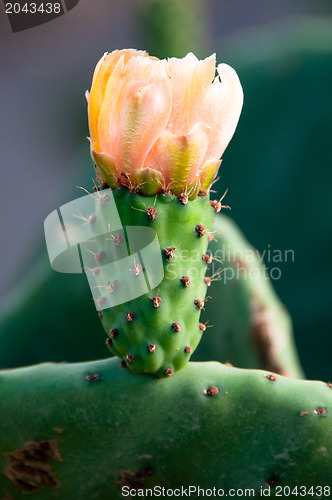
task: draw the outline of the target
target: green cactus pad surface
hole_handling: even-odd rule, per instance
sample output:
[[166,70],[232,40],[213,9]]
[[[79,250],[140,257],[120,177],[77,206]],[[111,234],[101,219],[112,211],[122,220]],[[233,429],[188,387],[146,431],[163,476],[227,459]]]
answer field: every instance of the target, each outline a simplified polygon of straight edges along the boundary
[[[112,191],[123,229],[112,231],[111,226],[114,219],[114,206],[101,191],[97,200],[91,232],[97,235],[106,232],[106,227],[110,228],[108,235],[94,238],[89,254],[95,259],[93,268],[88,266],[87,273],[94,274],[95,284],[92,288],[98,290],[95,298],[102,323],[109,337],[107,343],[113,353],[120,358],[135,373],[150,373],[160,377],[170,376],[186,364],[200,341],[203,331],[199,320],[201,311],[205,306],[207,286],[204,278],[211,255],[207,253],[208,239],[215,213],[210,204],[208,196],[201,196],[192,201],[180,200],[174,195],[161,195],[150,197],[132,194],[126,188]],[[155,277],[155,269],[148,271],[154,258],[162,280],[156,287],[148,287]],[[150,233],[159,237],[153,251],[145,251],[151,239]],[[135,229],[137,234],[132,244],[129,231]]]
[[193,486],[204,488],[240,489],[251,488],[258,497],[260,488],[270,486],[271,496],[275,496],[278,487],[331,487],[332,447],[332,387],[326,383],[290,379],[264,371],[241,370],[216,363],[190,363],[168,380],[138,375],[121,366],[118,357],[106,360],[79,364],[43,364],[32,367],[0,372],[0,471],[0,486],[1,498],[31,498],[38,500],[49,499],[105,500],[122,498],[122,487],[136,490],[136,496],[146,488],[177,488]]

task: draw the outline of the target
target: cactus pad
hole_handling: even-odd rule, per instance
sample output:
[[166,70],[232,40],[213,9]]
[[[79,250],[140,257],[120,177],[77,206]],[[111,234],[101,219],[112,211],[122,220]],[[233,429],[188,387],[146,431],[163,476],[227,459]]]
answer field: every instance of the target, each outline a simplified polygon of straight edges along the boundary
[[226,494],[230,488],[252,488],[259,498],[260,487],[271,488],[271,496],[275,496],[277,487],[314,487],[331,488],[332,423],[332,387],[325,383],[289,379],[266,371],[237,369],[216,363],[190,363],[168,380],[137,375],[120,366],[120,359],[112,359],[79,364],[43,364],[32,367],[0,372],[0,471],[0,491],[3,498],[25,499],[31,496],[34,500],[53,499],[66,500],[70,498],[104,500],[123,498],[122,488],[133,489],[137,497],[157,498],[142,492],[146,488],[187,488],[191,485],[202,488],[223,488]]
[[[200,196],[192,201],[180,201],[176,196],[167,194],[150,197],[133,194],[124,188],[112,192],[122,226],[120,230],[112,231],[114,207],[100,190],[96,203],[96,212],[90,216],[91,233],[106,234],[94,238],[88,251],[95,265],[86,266],[89,280],[94,279],[95,298],[100,318],[108,336],[107,345],[133,372],[154,374],[159,377],[169,376],[184,366],[197,346],[203,333],[199,321],[200,314],[205,305],[207,288],[204,278],[209,258],[207,251],[209,230],[213,222],[215,211],[210,205],[208,196]],[[145,250],[157,234],[157,245],[154,249],[155,254]],[[150,286],[159,271],[160,275],[157,286]],[[155,265],[149,272],[148,266],[155,259]]]

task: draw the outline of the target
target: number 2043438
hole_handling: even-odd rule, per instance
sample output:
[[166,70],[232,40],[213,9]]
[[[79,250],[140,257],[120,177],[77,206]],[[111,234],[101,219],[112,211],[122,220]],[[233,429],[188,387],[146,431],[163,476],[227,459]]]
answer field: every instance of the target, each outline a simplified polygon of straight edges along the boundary
[[296,486],[292,488],[288,486],[275,486],[275,497],[292,497],[297,496],[301,497],[324,498],[330,498],[331,490],[331,486],[313,486],[309,487],[303,486]]
[[5,4],[6,14],[33,14],[37,13],[50,14],[60,14],[61,10],[61,6],[60,2],[50,3],[52,2],[41,3],[27,2],[23,4],[16,2],[8,2]]

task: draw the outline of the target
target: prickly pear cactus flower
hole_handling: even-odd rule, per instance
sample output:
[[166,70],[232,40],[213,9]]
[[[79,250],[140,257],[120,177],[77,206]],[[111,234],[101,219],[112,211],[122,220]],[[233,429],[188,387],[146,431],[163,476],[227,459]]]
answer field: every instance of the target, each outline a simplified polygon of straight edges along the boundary
[[221,162],[221,157],[235,131],[243,103],[243,92],[237,73],[227,64],[216,65],[215,54],[200,61],[191,52],[182,59],[173,58],[162,60],[149,56],[146,52],[129,49],[105,54],[98,63],[94,72],[91,91],[87,93],[90,136],[92,157],[98,169],[100,180],[105,182],[112,188],[127,186],[131,191],[150,196],[160,192],[189,196],[193,200],[200,191],[207,191],[216,175]]

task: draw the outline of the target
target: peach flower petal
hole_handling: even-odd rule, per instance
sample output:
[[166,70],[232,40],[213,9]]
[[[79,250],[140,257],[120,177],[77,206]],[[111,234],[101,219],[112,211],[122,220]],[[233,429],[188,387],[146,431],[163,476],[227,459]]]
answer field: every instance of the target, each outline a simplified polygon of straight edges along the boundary
[[197,123],[189,133],[177,136],[173,134],[168,130],[164,131],[149,154],[145,165],[154,165],[157,169],[163,173],[166,183],[174,194],[180,194],[196,174],[202,165],[207,147],[207,138],[208,126],[203,123]]
[[141,189],[142,194],[158,192],[163,188],[177,195],[190,191],[190,197],[194,199],[199,189],[208,190],[221,164],[219,160],[233,135],[239,118],[243,102],[243,91],[236,72],[226,64],[219,65],[216,72],[216,58],[214,54],[200,61],[191,52],[182,59],[159,60],[142,51],[128,49],[105,54],[97,64],[93,77],[91,91],[87,95],[92,155],[106,181],[112,186],[126,184],[131,189]]
[[195,120],[202,120],[205,111],[205,121],[210,124],[209,144],[208,153],[205,158],[206,161],[210,158],[221,158],[235,131],[241,113],[243,102],[243,91],[237,74],[231,67],[226,64],[222,64],[217,67],[220,79],[217,77],[206,93],[201,105],[201,109],[196,108],[195,113]]
[[189,53],[185,58],[181,59],[172,58],[168,60],[168,72],[171,80],[173,100],[172,103],[172,110],[168,126],[167,128],[173,133],[177,135],[181,133],[188,133],[195,124],[192,114],[192,107],[201,102],[202,96],[213,80],[215,76],[215,53],[200,62],[193,53]]
[[137,51],[133,49],[127,50],[116,50],[109,54],[105,53],[98,63],[95,69],[92,81],[92,85],[89,97],[88,111],[89,119],[90,138],[92,142],[98,150],[99,143],[97,131],[98,119],[99,114],[104,101],[105,91],[107,83],[118,60],[123,56],[123,65],[132,57],[148,57],[148,54],[142,51]]

